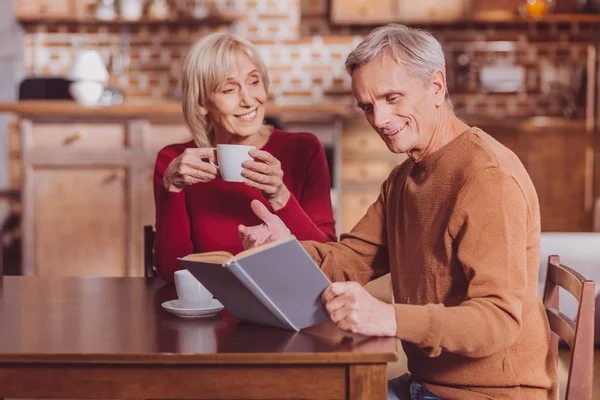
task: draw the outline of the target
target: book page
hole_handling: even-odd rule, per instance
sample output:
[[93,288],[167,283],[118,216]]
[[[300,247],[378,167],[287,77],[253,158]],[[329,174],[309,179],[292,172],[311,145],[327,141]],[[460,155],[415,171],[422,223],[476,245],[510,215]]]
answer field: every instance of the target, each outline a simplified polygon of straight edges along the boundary
[[194,261],[199,262],[216,263],[224,265],[228,263],[233,257],[231,253],[224,251],[214,251],[216,252],[200,253],[190,254],[182,258],[184,260]]
[[240,260],[246,257],[263,251],[289,241],[295,240],[295,236],[291,235],[291,236],[285,239],[279,240],[257,247],[245,250],[239,253],[233,257],[233,260]]

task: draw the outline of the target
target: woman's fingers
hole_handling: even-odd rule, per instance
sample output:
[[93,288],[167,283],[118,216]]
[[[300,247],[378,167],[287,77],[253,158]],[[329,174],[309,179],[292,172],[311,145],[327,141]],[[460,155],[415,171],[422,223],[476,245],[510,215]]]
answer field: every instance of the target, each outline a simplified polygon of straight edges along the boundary
[[185,158],[193,158],[201,160],[209,159],[214,162],[215,158],[215,148],[187,148],[182,155]]
[[280,177],[276,176],[272,176],[263,174],[248,170],[243,170],[241,175],[249,180],[253,181],[257,183],[269,185],[279,185],[282,181]]
[[269,165],[273,165],[277,166],[280,165],[280,161],[268,152],[263,150],[252,149],[249,153],[250,156],[254,158],[258,159]]

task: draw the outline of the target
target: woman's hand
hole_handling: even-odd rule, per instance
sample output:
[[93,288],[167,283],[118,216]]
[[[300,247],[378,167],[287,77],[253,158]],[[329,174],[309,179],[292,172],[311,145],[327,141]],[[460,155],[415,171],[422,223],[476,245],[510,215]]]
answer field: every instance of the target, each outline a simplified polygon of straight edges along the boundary
[[171,192],[179,192],[187,186],[200,182],[205,183],[216,178],[218,171],[216,167],[206,160],[214,162],[214,149],[210,148],[188,148],[179,156],[172,161],[167,168],[163,177],[163,183],[166,189]]
[[241,172],[245,179],[244,183],[249,186],[256,188],[262,191],[264,197],[270,204],[273,210],[276,211],[284,207],[287,203],[290,197],[290,192],[283,182],[283,172],[280,161],[266,151],[253,149],[249,152],[250,156],[264,162],[252,161],[245,161],[242,165],[245,169]]

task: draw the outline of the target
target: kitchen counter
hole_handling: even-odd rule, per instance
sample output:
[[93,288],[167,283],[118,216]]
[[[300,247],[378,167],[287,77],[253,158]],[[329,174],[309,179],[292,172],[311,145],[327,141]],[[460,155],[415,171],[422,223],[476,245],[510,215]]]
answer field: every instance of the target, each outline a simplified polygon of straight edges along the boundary
[[[167,102],[125,103],[118,105],[96,106],[88,107],[82,106],[73,101],[45,100],[29,100],[16,102],[0,102],[0,113],[14,113],[20,116],[35,118],[47,118],[60,117],[66,115],[85,118],[94,117],[128,119],[156,119],[183,120],[181,103],[173,101]],[[343,105],[283,105],[267,104],[266,115],[270,117],[301,117],[318,119],[344,116],[350,112],[350,108]]]

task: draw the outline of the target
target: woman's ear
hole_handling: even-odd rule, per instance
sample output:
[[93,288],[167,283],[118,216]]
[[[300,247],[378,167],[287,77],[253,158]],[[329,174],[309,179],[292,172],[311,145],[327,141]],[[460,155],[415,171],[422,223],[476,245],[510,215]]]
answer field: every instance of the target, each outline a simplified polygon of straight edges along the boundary
[[439,107],[445,103],[446,99],[446,79],[444,73],[441,71],[435,71],[431,76],[431,88],[433,92],[434,98],[434,104]]
[[198,109],[200,113],[202,116],[206,116],[208,113],[208,109],[202,105],[200,104],[198,104]]

